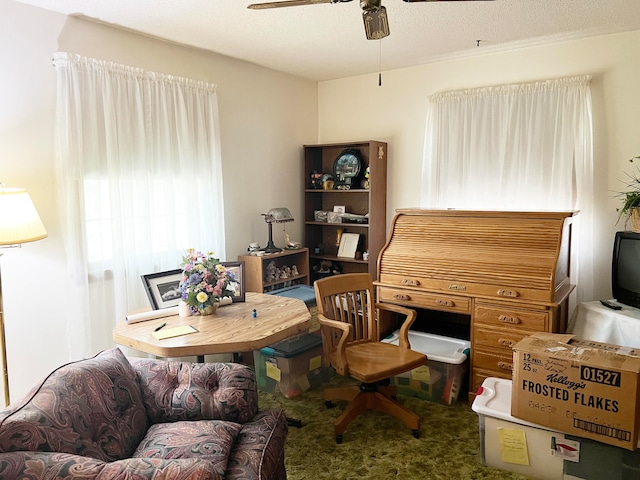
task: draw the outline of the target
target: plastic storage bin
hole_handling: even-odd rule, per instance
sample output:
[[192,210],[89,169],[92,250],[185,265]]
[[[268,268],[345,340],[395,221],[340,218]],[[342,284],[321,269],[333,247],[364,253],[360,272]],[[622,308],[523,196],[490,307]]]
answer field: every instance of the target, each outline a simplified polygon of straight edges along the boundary
[[307,306],[310,308],[316,305],[315,291],[313,287],[308,285],[297,285],[293,286],[287,287],[267,292],[268,294],[281,296],[303,300]]
[[312,286],[306,285],[295,285],[268,292],[268,294],[288,297],[303,300],[307,306],[311,314],[311,325],[309,329],[309,333],[315,333],[316,335],[320,335],[320,327],[316,319],[318,310],[316,304],[315,290]]
[[[563,434],[549,430],[544,427],[515,418],[510,415],[511,407],[511,395],[512,381],[490,377],[485,379],[472,404],[472,410],[478,414],[479,420],[481,460],[484,465],[529,476],[541,480],[563,480],[563,459],[552,452],[552,444],[560,444],[565,438]],[[525,446],[513,440],[512,450],[506,449],[508,441],[499,439],[501,434],[510,434],[510,438],[524,438]],[[528,457],[527,464],[515,463],[519,449],[525,449]]]
[[258,351],[254,351],[254,363],[258,388],[268,392],[279,392],[287,398],[293,398],[312,388],[316,387],[331,377],[333,370],[323,365],[322,339],[317,335],[306,334],[293,337],[268,347],[263,348]]
[[[479,417],[481,457],[483,464],[493,467],[522,474],[542,480],[638,480],[640,476],[640,450],[632,451],[592,440],[562,433],[510,416],[512,381],[490,377],[486,379],[474,400],[472,407]],[[505,441],[500,442],[500,431],[505,429],[511,432],[516,432],[525,439],[528,461],[527,465],[513,463],[512,452],[505,450]]]
[[[468,367],[468,354],[471,342],[455,338],[414,331],[409,331],[410,349],[426,354],[428,358],[428,364],[392,378],[392,383],[398,387],[398,393],[413,396],[446,405],[452,405],[457,399],[463,384],[463,376]],[[386,337],[383,341],[395,344],[399,343],[399,330]]]

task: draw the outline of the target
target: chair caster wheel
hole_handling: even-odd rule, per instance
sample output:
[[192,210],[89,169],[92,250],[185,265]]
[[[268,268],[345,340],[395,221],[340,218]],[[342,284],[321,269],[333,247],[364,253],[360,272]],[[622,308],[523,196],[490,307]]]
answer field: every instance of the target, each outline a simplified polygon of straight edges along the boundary
[[336,442],[337,444],[341,444],[343,439],[342,435],[336,435]]
[[335,404],[331,401],[325,401],[325,405],[327,409],[332,408],[336,407],[335,406]]
[[416,429],[413,429],[412,431],[413,437],[417,439],[420,438],[420,430]]

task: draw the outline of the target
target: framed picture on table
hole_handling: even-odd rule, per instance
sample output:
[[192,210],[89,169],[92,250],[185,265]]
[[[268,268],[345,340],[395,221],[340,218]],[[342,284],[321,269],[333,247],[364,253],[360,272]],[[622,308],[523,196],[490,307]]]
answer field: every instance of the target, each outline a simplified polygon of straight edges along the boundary
[[232,296],[232,303],[245,302],[244,272],[245,262],[241,261],[239,262],[220,262],[232,275],[233,279],[232,285],[234,289],[234,293]]
[[182,269],[176,269],[168,271],[142,275],[141,276],[150,304],[154,310],[177,306],[181,298],[181,294],[179,289],[179,285],[182,277]]

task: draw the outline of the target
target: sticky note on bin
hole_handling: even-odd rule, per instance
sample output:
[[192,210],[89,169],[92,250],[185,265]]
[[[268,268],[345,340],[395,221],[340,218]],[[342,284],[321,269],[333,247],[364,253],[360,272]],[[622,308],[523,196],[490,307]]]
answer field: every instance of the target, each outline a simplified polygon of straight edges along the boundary
[[411,371],[411,378],[418,381],[423,382],[428,384],[431,383],[431,374],[430,367],[426,366],[420,366]]

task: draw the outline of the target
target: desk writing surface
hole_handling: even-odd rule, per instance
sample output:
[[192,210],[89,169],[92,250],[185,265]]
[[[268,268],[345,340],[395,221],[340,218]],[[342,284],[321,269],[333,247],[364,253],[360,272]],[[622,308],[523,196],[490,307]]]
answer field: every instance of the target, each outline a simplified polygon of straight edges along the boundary
[[[256,350],[302,332],[307,331],[310,325],[310,313],[305,303],[301,300],[285,297],[247,292],[246,301],[219,307],[215,315],[205,316],[198,315],[186,317],[172,316],[130,324],[123,320],[117,324],[113,331],[113,339],[115,343],[136,349],[160,357],[173,357],[197,355],[229,353]],[[172,328],[190,325],[199,331],[187,335],[159,340],[153,337],[154,329],[164,323],[168,324],[163,328]],[[253,318],[252,309],[256,310],[257,316]]]
[[620,304],[623,308],[619,310],[614,310],[604,306],[598,301],[579,303],[569,324],[568,333],[574,334],[577,338],[636,348],[640,348],[640,309]]

